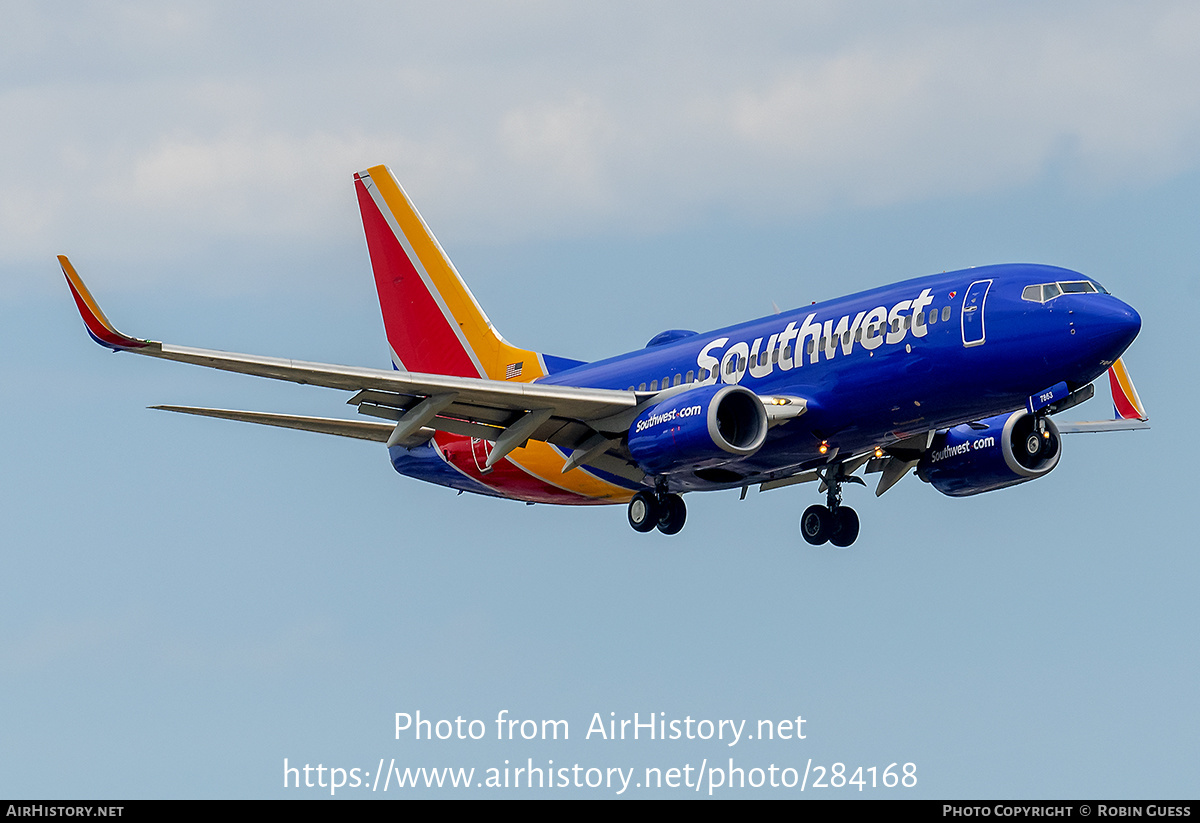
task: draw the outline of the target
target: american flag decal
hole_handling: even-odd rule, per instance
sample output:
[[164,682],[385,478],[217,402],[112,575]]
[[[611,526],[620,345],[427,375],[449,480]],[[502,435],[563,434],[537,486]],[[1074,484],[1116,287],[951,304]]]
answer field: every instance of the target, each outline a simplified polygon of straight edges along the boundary
[[505,375],[506,379],[513,379],[520,376],[523,370],[523,361],[521,362],[514,363],[506,365],[506,373]]

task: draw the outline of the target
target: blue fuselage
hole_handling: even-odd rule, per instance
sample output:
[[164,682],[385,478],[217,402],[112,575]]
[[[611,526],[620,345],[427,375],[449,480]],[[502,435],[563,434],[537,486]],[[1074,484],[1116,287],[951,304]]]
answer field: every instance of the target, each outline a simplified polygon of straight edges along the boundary
[[[1020,409],[1030,396],[1062,381],[1075,390],[1103,374],[1137,336],[1141,321],[1136,311],[1075,271],[1041,265],[1011,264],[977,268],[918,278],[702,334],[680,332],[658,336],[667,340],[635,352],[561,371],[542,379],[547,383],[655,393],[670,385],[736,383],[762,396],[778,395],[804,398],[808,410],[799,418],[772,429],[759,452],[727,466],[734,474],[757,479],[824,462],[818,450],[823,443],[847,455],[906,436]],[[720,488],[745,481],[710,482],[685,472],[670,482],[678,490]],[[1033,287],[1062,283],[1045,291]]]

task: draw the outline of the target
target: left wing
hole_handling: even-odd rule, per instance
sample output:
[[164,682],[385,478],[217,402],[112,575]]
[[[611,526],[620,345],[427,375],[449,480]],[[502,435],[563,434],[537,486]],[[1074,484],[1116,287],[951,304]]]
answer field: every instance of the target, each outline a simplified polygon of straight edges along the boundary
[[628,476],[632,468],[639,478],[642,473],[622,458],[597,449],[600,443],[623,439],[640,405],[656,393],[558,386],[333,365],[169,345],[128,336],[118,331],[108,320],[68,259],[60,254],[59,261],[88,332],[96,342],[115,351],[123,351],[256,376],[356,392],[350,401],[361,413],[395,422],[388,424],[216,409],[159,406],[167,410],[386,442],[390,445],[412,446],[426,441],[437,430],[490,440],[495,443],[488,461],[489,466],[529,440],[544,441],[561,447],[588,451],[587,464]]

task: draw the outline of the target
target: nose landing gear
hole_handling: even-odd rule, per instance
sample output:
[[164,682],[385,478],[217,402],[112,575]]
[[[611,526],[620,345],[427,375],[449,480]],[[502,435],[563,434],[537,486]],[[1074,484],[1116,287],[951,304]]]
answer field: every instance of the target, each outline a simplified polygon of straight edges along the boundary
[[850,507],[841,505],[841,483],[854,482],[865,485],[864,481],[860,478],[844,474],[841,463],[825,470],[822,478],[826,486],[827,506],[813,505],[806,509],[800,520],[800,529],[805,541],[813,545],[821,545],[827,542],[841,548],[854,544],[859,532],[859,519],[856,512]]

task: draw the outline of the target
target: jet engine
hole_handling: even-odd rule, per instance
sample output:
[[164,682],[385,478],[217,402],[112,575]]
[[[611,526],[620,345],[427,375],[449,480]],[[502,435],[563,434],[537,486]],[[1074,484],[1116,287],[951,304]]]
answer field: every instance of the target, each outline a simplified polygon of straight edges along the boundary
[[768,427],[767,416],[760,398],[748,389],[734,385],[711,385],[688,390],[672,396],[641,412],[629,429],[628,448],[640,467],[649,474],[668,472],[681,467],[693,469],[712,467],[754,454],[763,445]]
[[1059,431],[1047,416],[1018,411],[938,432],[917,467],[918,476],[944,494],[951,496],[967,496],[1015,485],[1043,476],[1055,468],[1061,456],[1061,441]]

